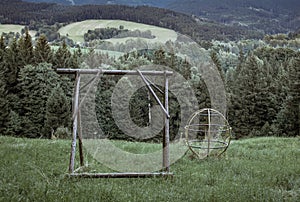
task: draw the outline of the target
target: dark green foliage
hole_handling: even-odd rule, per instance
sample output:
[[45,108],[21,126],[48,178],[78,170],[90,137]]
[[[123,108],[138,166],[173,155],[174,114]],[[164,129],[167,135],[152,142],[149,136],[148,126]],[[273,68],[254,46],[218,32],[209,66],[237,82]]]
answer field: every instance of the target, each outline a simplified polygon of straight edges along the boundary
[[5,134],[7,135],[14,136],[18,136],[22,131],[22,121],[19,115],[19,114],[14,111],[11,110],[9,115],[8,117],[8,121],[6,130]]
[[6,129],[7,127],[9,114],[10,110],[9,106],[9,102],[7,98],[7,93],[5,83],[3,80],[3,75],[0,71],[0,96],[1,94],[0,101],[0,110],[1,108],[0,115],[0,134],[4,134],[6,133]]
[[88,30],[88,32],[84,34],[84,40],[87,41],[91,41],[97,39],[109,39],[121,34],[122,33],[130,31],[128,30],[113,28],[97,28],[94,30]]
[[280,133],[280,135],[295,136],[296,136],[300,135],[300,58],[296,58],[295,60],[292,60],[289,66],[289,75],[288,88],[289,86],[288,94],[280,111],[278,114],[277,119],[278,133]]
[[111,98],[113,91],[114,87],[118,81],[118,77],[114,76],[103,76],[98,84],[95,101],[97,103],[96,106],[96,112],[99,125],[104,133],[109,137],[107,138],[116,139],[125,139],[123,134],[118,128],[115,123],[113,119],[111,105]]
[[21,66],[24,66],[29,64],[33,64],[34,62],[34,56],[33,49],[32,38],[29,32],[28,28],[26,28],[25,31],[25,36],[22,37],[18,42],[18,48],[21,60]]
[[20,71],[19,78],[19,86],[20,92],[19,94],[21,107],[20,110],[20,115],[23,119],[22,126],[24,131],[23,131],[22,135],[28,137],[36,137],[43,136],[44,129],[44,125],[46,118],[46,105],[48,98],[51,93],[52,89],[59,83],[59,77],[52,68],[52,65],[45,63],[41,63],[40,65],[34,66],[29,65],[25,67]]
[[44,62],[51,63],[53,59],[52,60],[53,53],[45,35],[41,35],[38,39],[36,43],[35,50],[34,48],[34,53],[35,63],[40,63]]
[[[51,134],[49,127],[45,127],[46,119],[46,103],[53,88],[59,84],[64,95],[63,100],[58,99],[57,110],[64,110],[66,114],[61,112],[60,116],[68,117],[60,121],[62,127],[69,127],[70,123],[70,107],[63,107],[71,105],[71,99],[73,91],[73,84],[68,76],[60,76],[54,72],[52,65],[44,62],[52,62],[52,52],[45,36],[41,35],[37,41],[36,47],[33,48],[28,29],[24,29],[24,36],[19,39],[14,38],[7,48],[3,44],[3,36],[0,41],[0,50],[1,90],[1,114],[3,115],[1,121],[1,133],[9,135],[32,137],[38,137]],[[77,68],[80,62],[81,53],[79,49],[72,54],[68,49],[65,43],[59,49],[55,59],[71,68]],[[52,120],[49,113],[48,125],[55,125]],[[36,64],[34,67],[28,64]],[[55,129],[59,126],[53,126]],[[60,97],[62,95],[60,90]]]
[[239,66],[236,70],[234,81],[231,78],[230,85],[231,99],[229,103],[229,119],[235,133],[236,137],[265,135],[294,136],[299,135],[299,77],[299,56],[299,52],[286,48],[259,48],[253,51],[254,54],[248,55],[244,63],[241,58]]
[[[155,64],[164,65],[173,69],[182,75],[187,79],[186,83],[173,84],[172,88],[177,92],[177,96],[181,95],[182,100],[181,106],[175,95],[169,91],[170,134],[170,139],[173,140],[178,133],[181,121],[181,111],[184,111],[193,107],[188,97],[184,96],[189,85],[195,88],[196,95],[199,101],[199,105],[205,107],[209,106],[210,102],[205,84],[198,74],[200,81],[192,80],[191,77],[191,66],[187,61],[179,58],[172,53],[168,53],[161,49],[160,50],[135,52],[128,54],[126,54],[121,58],[122,64],[118,69],[126,68],[131,69],[139,66],[137,63],[147,58],[148,62],[151,61]],[[121,119],[122,125],[129,125],[128,119],[122,106],[124,105],[119,105],[132,90],[135,89],[130,82],[131,81],[124,78],[121,81],[119,76],[109,76],[103,75],[98,85],[98,90],[96,94],[96,111],[99,124],[102,130],[109,138],[114,139],[139,140],[127,135],[126,135],[118,128],[112,115],[112,104],[113,104],[115,110],[120,112]],[[157,120],[153,120],[153,112],[151,107],[158,104],[146,87],[142,87],[135,91],[129,101],[129,108],[130,118],[132,122],[141,128],[149,126]],[[163,130],[156,134],[152,134],[153,136],[148,139],[144,139],[141,141],[151,141],[160,142],[162,139]],[[118,82],[122,82],[122,87],[124,87],[124,91],[116,93],[115,86]],[[152,86],[159,99],[163,102],[165,96],[158,90]],[[113,91],[114,93],[114,100],[119,101],[111,104]],[[162,86],[158,86],[163,93],[164,89]],[[155,79],[150,76],[150,80]]]
[[61,46],[59,48],[55,53],[54,55],[53,64],[54,68],[78,68],[79,65],[80,49],[73,54],[70,51],[65,41],[63,41]]
[[20,50],[18,46],[17,41],[15,38],[5,51],[4,57],[4,61],[0,64],[3,68],[4,70],[5,77],[8,93],[16,93],[17,91],[17,85],[18,81],[17,80],[19,72],[22,67],[23,62],[22,61],[20,53]]
[[224,84],[226,83],[225,74],[220,61],[218,57],[216,52],[214,51],[212,51],[210,55],[211,58],[214,64],[217,68],[220,74],[222,80]]
[[71,120],[70,113],[70,105],[67,97],[60,86],[58,84],[51,92],[47,100],[46,105],[46,114],[45,118],[46,118],[45,126],[47,133],[48,135],[49,133],[49,138],[51,138],[51,132],[56,132],[56,131],[59,127],[66,128],[70,125]]
[[65,44],[65,40],[56,52],[55,51],[54,61],[53,61],[55,69],[56,68],[69,68],[70,59],[71,57],[71,53],[68,48],[66,42]]
[[0,63],[2,63],[4,59],[4,55],[6,46],[5,45],[3,33],[0,38]]

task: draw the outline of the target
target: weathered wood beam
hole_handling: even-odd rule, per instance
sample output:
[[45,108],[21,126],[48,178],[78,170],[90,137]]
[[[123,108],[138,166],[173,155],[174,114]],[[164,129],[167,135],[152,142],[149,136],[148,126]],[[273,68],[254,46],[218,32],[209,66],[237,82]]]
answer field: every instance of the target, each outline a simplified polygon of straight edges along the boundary
[[69,172],[72,173],[74,172],[75,157],[76,149],[76,142],[78,122],[78,116],[79,98],[80,80],[80,74],[76,74],[76,83],[74,95],[73,114],[73,137],[71,147],[71,151],[69,167]]
[[[139,73],[135,70],[113,70],[95,69],[73,69],[63,68],[60,68],[56,69],[57,74],[58,73],[69,74],[74,74],[78,73],[83,74],[97,74],[100,72],[102,73],[100,74],[113,75],[138,75]],[[141,71],[143,75],[161,75],[163,76],[165,74],[165,71],[156,71],[145,70]],[[169,76],[173,74],[173,72],[171,71],[167,71],[166,74]]]
[[141,71],[137,70],[138,74],[139,74],[143,81],[146,85],[148,89],[154,97],[157,102],[160,106],[161,108],[168,118],[170,117],[169,113],[168,112],[164,106],[161,102],[156,94],[149,83],[146,79]]
[[161,172],[163,173],[157,172],[158,173],[144,172],[133,173],[131,172],[126,172],[122,173],[73,173],[68,175],[69,177],[86,178],[141,178],[160,177],[164,177],[173,176],[173,173],[169,173]]
[[[170,140],[169,129],[169,120],[170,116],[165,116],[165,124],[163,142],[163,168],[164,168],[166,172],[170,172],[170,167],[169,150],[169,144]],[[164,99],[164,103],[165,109],[167,113],[168,115],[169,113],[169,100],[168,87],[169,83],[167,75],[165,73],[165,86]]]

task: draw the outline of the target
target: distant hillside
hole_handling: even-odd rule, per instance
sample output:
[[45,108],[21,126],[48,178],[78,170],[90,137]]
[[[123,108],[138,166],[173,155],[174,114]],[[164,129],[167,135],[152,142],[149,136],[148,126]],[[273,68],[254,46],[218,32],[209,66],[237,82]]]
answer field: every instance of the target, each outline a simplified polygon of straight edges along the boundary
[[247,27],[250,29],[256,29],[263,30],[268,33],[273,33],[293,31],[297,30],[300,26],[300,0],[177,0],[168,6],[167,8],[182,12],[192,14],[226,24],[233,24],[237,26],[242,26]]
[[168,6],[167,5],[171,4],[177,0],[174,0],[129,0],[26,0],[24,1],[33,2],[39,2],[56,3],[68,5],[84,5],[88,4],[105,5],[117,5],[115,4],[124,5],[137,6],[141,5],[145,5],[158,7],[162,7],[166,8]]
[[227,26],[209,21],[196,19],[190,15],[188,15],[165,9],[146,6],[141,6],[133,7],[121,5],[92,5],[72,6],[43,3],[33,3],[23,2],[19,0],[0,0],[0,22],[8,24],[19,24],[28,25],[34,21],[40,23],[42,22],[48,24],[77,22],[89,19],[116,19],[137,22],[171,29],[183,34],[191,36],[195,41],[210,40],[234,40],[252,38],[261,38],[263,34],[251,31],[242,27],[237,27]]
[[226,24],[228,24],[253,30],[262,30],[268,33],[274,33],[294,31],[300,28],[300,0],[161,0],[86,0],[27,0],[25,1],[38,2],[53,2],[68,5],[99,4],[103,5],[114,4],[135,6],[144,5],[152,6],[170,9],[181,12],[194,15],[211,20]]

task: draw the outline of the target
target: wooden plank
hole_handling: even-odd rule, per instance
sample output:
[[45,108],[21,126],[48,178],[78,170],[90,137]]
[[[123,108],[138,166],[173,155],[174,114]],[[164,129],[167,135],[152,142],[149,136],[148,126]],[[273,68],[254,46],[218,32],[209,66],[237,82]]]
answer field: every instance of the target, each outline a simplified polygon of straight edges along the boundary
[[146,85],[149,90],[154,97],[156,101],[157,101],[161,108],[163,110],[167,117],[170,117],[169,114],[162,103],[161,102],[156,94],[149,83],[143,75],[141,71],[137,70],[137,71],[139,74],[143,81]]
[[80,166],[84,166],[84,162],[83,149],[82,133],[81,121],[81,117],[80,108],[78,111],[78,131],[79,147],[80,162]]
[[[170,170],[169,150],[169,120],[170,116],[165,116],[165,125],[164,129],[163,146],[163,166],[166,172],[169,172]],[[168,89],[168,78],[166,73],[165,75],[165,90],[164,95],[165,95],[164,99],[164,103],[167,114],[169,114],[169,110]]]
[[[100,72],[101,74],[114,75],[138,75],[139,73],[135,70],[113,70],[95,69],[73,69],[61,68],[56,69],[57,73],[70,74],[74,74],[78,73],[83,74],[97,74]],[[156,75],[160,75],[162,76],[166,73],[163,71],[157,71],[143,70],[145,71],[141,71],[143,75],[151,75],[155,76]],[[167,71],[167,75],[169,76],[173,74],[173,72],[169,71]]]
[[86,178],[141,178],[160,177],[172,177],[173,175],[173,173],[168,173],[162,172],[154,173],[148,172],[136,173],[126,172],[124,173],[73,173],[68,175],[69,177]]
[[[76,141],[77,133],[78,119],[78,115],[79,99],[80,80],[80,74],[77,74],[76,77],[76,83],[75,90],[73,110],[73,137],[71,146],[71,150],[69,168],[69,172],[72,173],[74,172],[75,157],[76,149]],[[74,113],[75,111],[75,115]]]

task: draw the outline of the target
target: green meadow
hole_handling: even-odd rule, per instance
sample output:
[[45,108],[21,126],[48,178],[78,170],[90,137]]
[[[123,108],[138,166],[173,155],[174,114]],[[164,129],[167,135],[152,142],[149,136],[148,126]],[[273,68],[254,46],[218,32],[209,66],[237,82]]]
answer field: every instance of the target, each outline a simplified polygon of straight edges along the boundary
[[[115,28],[119,28],[121,25],[124,26],[124,29],[133,30],[137,29],[141,31],[145,31],[150,30],[155,37],[154,39],[143,39],[149,42],[161,42],[163,43],[169,40],[177,40],[177,33],[174,31],[169,29],[138,23],[128,21],[120,20],[86,20],[69,24],[61,28],[58,32],[63,36],[67,36],[76,42],[84,42],[84,34],[88,32],[88,30],[93,30],[97,28],[108,28],[106,27]],[[131,38],[130,36],[125,38],[119,38],[107,39],[113,43],[121,43]]]
[[[0,136],[0,201],[132,201],[295,201],[299,201],[300,197],[300,138],[279,138],[275,137],[234,140],[225,154],[219,158],[211,157],[204,160],[195,159],[188,153],[170,167],[175,176],[168,178],[157,177],[153,178],[91,179],[87,178],[72,178],[67,176],[71,141],[67,140],[27,139]],[[120,142],[116,144],[128,151],[151,151],[151,144],[133,144],[125,142]],[[158,145],[152,144],[154,151]],[[91,162],[91,157],[87,157]],[[96,164],[101,167],[100,163]],[[78,158],[76,164],[78,165]]]
[[17,32],[21,33],[21,29],[25,27],[21,25],[9,24],[0,24],[0,35],[4,32],[13,32],[17,33]]

